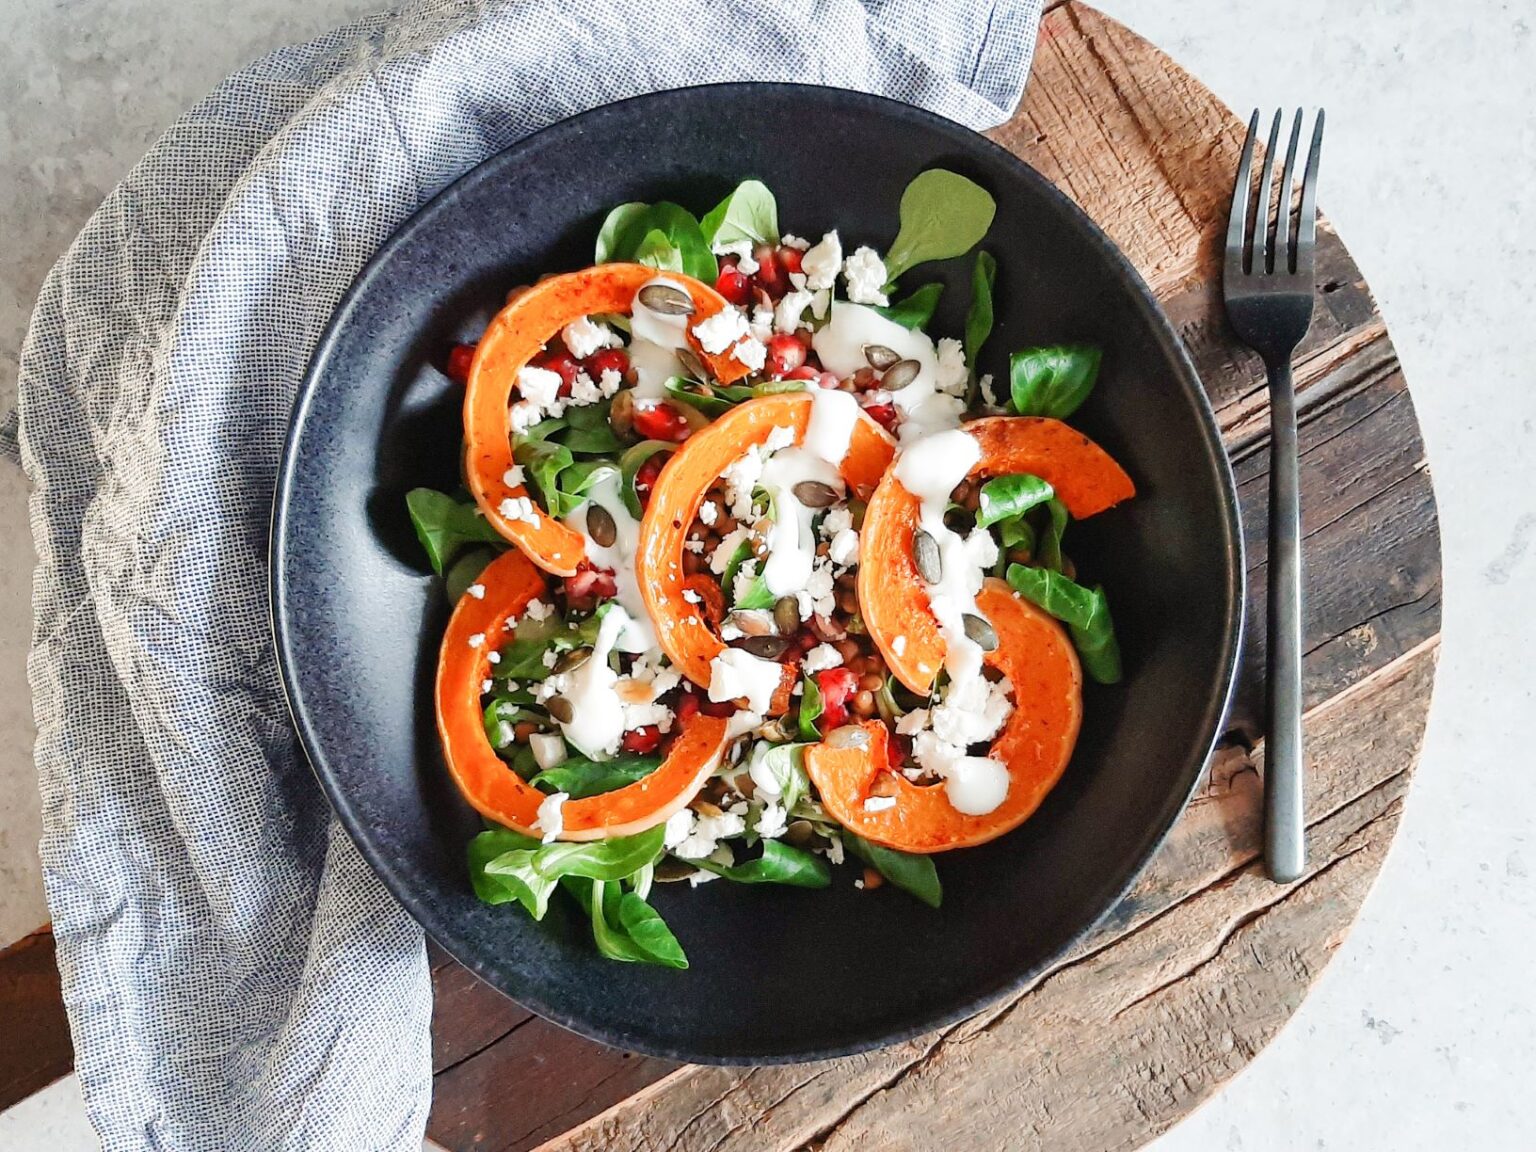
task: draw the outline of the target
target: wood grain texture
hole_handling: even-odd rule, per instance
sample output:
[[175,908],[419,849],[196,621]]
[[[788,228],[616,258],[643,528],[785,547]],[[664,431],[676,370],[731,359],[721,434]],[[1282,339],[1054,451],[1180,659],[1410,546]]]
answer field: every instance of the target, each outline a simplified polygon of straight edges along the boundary
[[54,939],[50,930],[45,927],[0,952],[0,1024],[4,1024],[0,1042],[0,1112],[66,1074],[72,1066],[73,1049],[55,959]]

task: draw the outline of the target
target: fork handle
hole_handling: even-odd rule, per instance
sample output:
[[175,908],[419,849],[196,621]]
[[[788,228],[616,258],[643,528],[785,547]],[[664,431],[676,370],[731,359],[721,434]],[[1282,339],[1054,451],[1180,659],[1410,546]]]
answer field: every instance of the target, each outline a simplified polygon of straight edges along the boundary
[[1268,722],[1265,758],[1265,852],[1268,874],[1275,882],[1286,883],[1298,879],[1305,869],[1301,671],[1301,578],[1299,490],[1299,466],[1294,388],[1288,359],[1268,367],[1271,427],[1268,570],[1267,671],[1266,683]]

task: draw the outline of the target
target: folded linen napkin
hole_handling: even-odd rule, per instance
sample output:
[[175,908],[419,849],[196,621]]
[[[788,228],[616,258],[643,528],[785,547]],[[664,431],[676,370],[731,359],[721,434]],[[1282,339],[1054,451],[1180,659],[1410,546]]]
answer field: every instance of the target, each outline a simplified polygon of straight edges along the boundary
[[290,407],[313,346],[339,296],[380,243],[425,200],[475,164],[541,127],[582,110],[644,91],[733,79],[793,80],[863,89],[915,103],[979,129],[1010,114],[1028,71],[1041,0],[655,0],[427,0],[276,53],[228,79],[174,125],[101,207],[47,279],[22,356],[19,447],[34,489],[36,631],[30,661],[45,821],[41,852],[80,1075],[91,1117],[108,1149],[418,1149],[430,1100],[430,987],[421,931],[388,895],[330,814],[296,744],[278,679],[268,623],[266,556],[271,494]]

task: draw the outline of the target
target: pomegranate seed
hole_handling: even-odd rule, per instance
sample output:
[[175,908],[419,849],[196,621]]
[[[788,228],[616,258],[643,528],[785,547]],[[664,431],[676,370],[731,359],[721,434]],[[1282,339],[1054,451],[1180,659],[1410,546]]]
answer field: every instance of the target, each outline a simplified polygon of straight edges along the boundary
[[816,674],[817,685],[821,693],[823,707],[822,728],[824,732],[843,725],[848,720],[848,701],[857,688],[858,677],[849,667],[836,667]]
[[633,417],[633,427],[638,434],[646,439],[682,442],[690,435],[691,428],[686,417],[674,406],[664,401],[647,408],[636,408]]
[[899,734],[891,733],[888,738],[887,745],[887,757],[888,765],[891,771],[899,771],[905,762],[909,752],[907,745],[911,738]]
[[897,421],[897,411],[893,404],[881,404],[869,405],[864,408],[864,413],[880,424],[888,431],[895,432]]
[[658,451],[645,461],[637,471],[635,476],[634,485],[642,507],[647,505],[650,494],[665,463],[666,454]]
[[805,347],[793,335],[779,334],[770,338],[767,344],[766,368],[773,377],[781,378],[804,365],[806,354]]
[[715,284],[716,291],[728,301],[739,306],[745,306],[750,303],[753,295],[751,279],[733,264],[721,268]]
[[562,381],[557,394],[562,397],[570,395],[581,369],[580,363],[566,351],[562,350],[547,355],[535,366],[560,374]]
[[581,363],[588,376],[595,382],[599,381],[605,371],[613,371],[622,377],[629,369],[629,358],[627,352],[620,348],[604,348],[589,356]]
[[477,344],[454,344],[448,354],[445,371],[447,376],[454,381],[461,384],[467,383]]
[[777,256],[786,273],[792,274],[802,272],[803,253],[801,250],[787,246],[780,246],[777,251]]
[[658,727],[654,725],[646,725],[624,733],[620,744],[624,751],[637,754],[647,754],[655,751],[661,743],[661,735]]
[[701,699],[697,694],[691,691],[683,691],[679,696],[674,707],[674,711],[679,727],[701,711]]
[[760,244],[754,252],[754,257],[760,265],[754,276],[755,284],[767,293],[771,299],[776,300],[784,295],[790,287],[787,273],[774,248]]
[[736,705],[732,700],[716,702],[705,699],[701,702],[700,709],[705,715],[715,718],[727,718],[733,716],[738,710]]
[[809,381],[818,380],[823,374],[819,368],[806,364],[802,365],[784,374],[784,379],[793,379]]
[[576,573],[564,579],[567,598],[576,600],[605,599],[614,597],[617,592],[616,579],[612,571],[593,567],[589,562],[583,561]]

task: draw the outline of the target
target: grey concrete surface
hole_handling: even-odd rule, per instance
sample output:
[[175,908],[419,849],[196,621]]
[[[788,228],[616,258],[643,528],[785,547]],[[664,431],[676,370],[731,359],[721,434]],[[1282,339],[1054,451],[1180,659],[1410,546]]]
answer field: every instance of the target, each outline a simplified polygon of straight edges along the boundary
[[[1526,1070],[1536,1066],[1536,999],[1530,980],[1536,932],[1536,778],[1524,728],[1536,714],[1532,690],[1536,629],[1536,354],[1530,341],[1536,267],[1536,56],[1528,6],[1496,0],[1373,0],[1347,5],[1319,0],[1101,0],[1101,6],[1165,48],[1233,105],[1324,104],[1330,112],[1322,200],[1379,296],[1418,403],[1440,502],[1445,555],[1445,643],[1427,743],[1398,842],[1354,932],[1286,1032],[1214,1101],[1155,1145],[1159,1152],[1294,1152],[1299,1149],[1514,1150],[1536,1147],[1525,1116]],[[9,32],[0,45],[0,207],[5,247],[0,283],[0,400],[14,387],[14,363],[29,303],[46,269],[98,201],[174,115],[230,69],[271,46],[327,28],[371,7],[347,0],[260,0],[220,9],[216,29],[205,5],[186,0],[142,0],[130,9],[100,0],[2,0]],[[37,839],[23,660],[29,559],[16,547],[0,555],[0,941],[27,929],[43,916],[30,847]],[[85,1148],[77,1091],[67,1085],[0,1117],[0,1147]],[[0,538],[16,540],[25,523],[20,482],[0,467]]]

